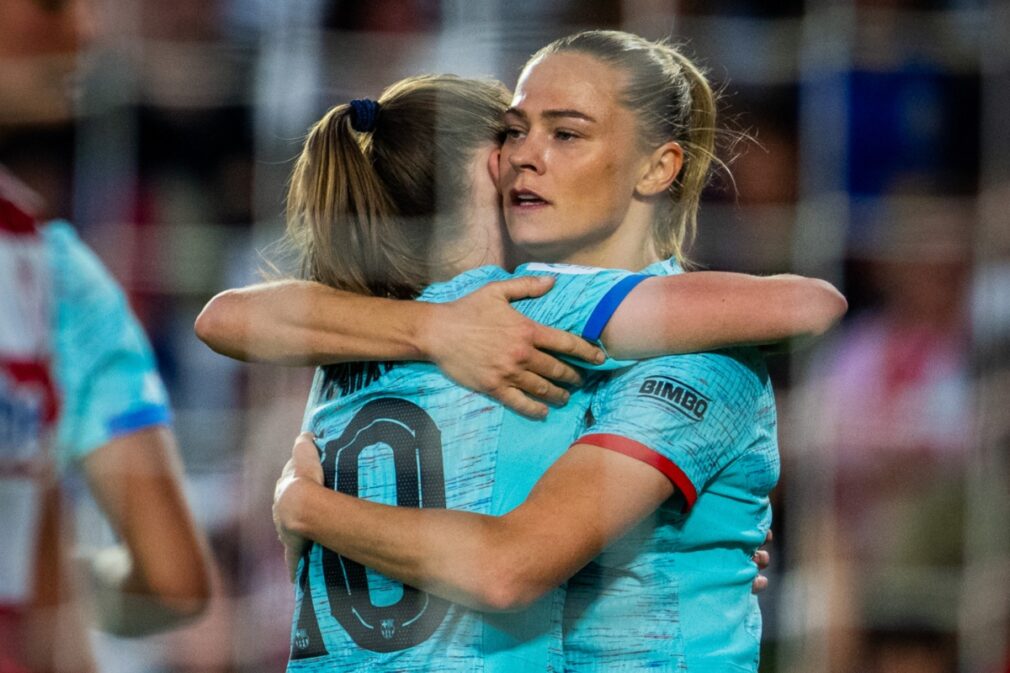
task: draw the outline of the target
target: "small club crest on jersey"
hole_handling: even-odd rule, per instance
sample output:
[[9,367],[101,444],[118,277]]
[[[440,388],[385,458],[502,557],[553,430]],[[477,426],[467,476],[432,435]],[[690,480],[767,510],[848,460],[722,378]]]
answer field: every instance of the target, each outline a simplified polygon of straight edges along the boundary
[[310,644],[310,640],[306,629],[302,628],[298,628],[295,633],[294,642],[296,648],[302,650],[307,648]]
[[396,630],[395,619],[383,619],[380,623],[380,628],[383,638],[390,640],[394,635]]

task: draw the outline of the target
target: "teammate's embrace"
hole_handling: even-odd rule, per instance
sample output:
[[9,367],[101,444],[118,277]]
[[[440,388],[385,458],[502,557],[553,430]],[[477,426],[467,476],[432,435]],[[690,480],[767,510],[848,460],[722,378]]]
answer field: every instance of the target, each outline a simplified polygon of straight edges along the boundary
[[[316,542],[302,560],[289,670],[562,670],[570,666],[563,640],[564,580],[680,491],[676,518],[685,502],[708,497],[720,459],[712,446],[701,446],[707,458],[681,443],[697,425],[680,424],[663,436],[680,454],[614,417],[627,402],[641,411],[630,421],[667,429],[669,416],[690,411],[704,427],[701,442],[725,441],[735,424],[757,420],[756,402],[766,402],[764,375],[724,394],[673,362],[646,375],[663,383],[617,377],[592,399],[594,387],[577,388],[546,423],[523,418],[482,396],[457,387],[431,364],[332,365],[346,359],[430,359],[461,382],[478,381],[485,361],[468,358],[474,339],[529,365],[481,389],[503,399],[502,389],[566,398],[544,380],[560,364],[531,349],[540,342],[514,329],[500,335],[444,328],[473,305],[495,307],[494,321],[524,325],[530,316],[598,342],[615,358],[637,358],[821,333],[845,311],[844,299],[825,282],[788,276],[764,278],[703,272],[685,274],[661,258],[681,252],[711,159],[714,109],[705,79],[674,50],[621,33],[587,34],[646,63],[641,78],[578,45],[539,55],[528,65],[508,113],[504,147],[496,144],[506,106],[500,92],[480,82],[438,76],[399,83],[379,99],[333,108],[308,135],[289,193],[289,228],[305,254],[307,276],[337,288],[380,295],[367,299],[310,284],[282,283],[223,293],[199,317],[196,331],[216,349],[233,355],[330,365],[318,371],[304,425],[319,435],[322,469],[310,440],[303,438],[277,489],[274,512],[283,541],[296,553],[302,536]],[[506,274],[492,266],[449,278],[478,263],[501,263],[497,182],[503,190],[509,233],[523,253],[539,262],[517,268],[516,274],[551,274],[556,288],[545,296],[515,304],[526,318],[507,313],[503,300],[520,296],[514,279],[464,294]],[[734,592],[755,575],[749,556],[758,545],[773,470],[753,491],[746,532],[726,537]],[[626,610],[657,583],[679,580],[645,556],[642,564],[620,569],[633,584]],[[685,643],[674,637],[645,645],[672,668]],[[644,82],[656,99],[642,121],[625,103]],[[584,596],[578,620],[598,619],[612,607]],[[746,357],[703,355],[719,363],[703,377],[729,368],[738,376]],[[654,275],[544,264],[557,261],[648,271]],[[617,651],[592,653],[596,667],[627,659]],[[393,301],[431,283],[419,303]],[[773,464],[773,434],[759,448]],[[682,454],[699,456],[699,464],[675,464]],[[631,561],[641,546],[623,551],[620,561]],[[654,545],[657,552],[672,552],[665,537]],[[591,402],[596,426],[583,426]],[[761,417],[766,436],[774,410]],[[652,549],[649,526],[638,535]],[[595,630],[622,626],[596,621]]]

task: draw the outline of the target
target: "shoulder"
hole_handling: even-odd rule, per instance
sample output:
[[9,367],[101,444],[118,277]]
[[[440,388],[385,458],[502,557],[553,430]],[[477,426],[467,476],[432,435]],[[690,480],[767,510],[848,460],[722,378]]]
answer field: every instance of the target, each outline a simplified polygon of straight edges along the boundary
[[73,226],[68,222],[61,220],[55,220],[43,224],[39,229],[42,238],[54,261],[59,264],[84,265],[88,267],[101,267],[100,263],[95,255],[81,239]]
[[418,300],[436,303],[453,301],[491,282],[510,278],[511,274],[498,266],[488,265],[461,273],[447,281],[433,283],[426,288],[418,298]]
[[76,230],[70,223],[62,220],[55,220],[46,223],[39,229],[58,282],[64,290],[76,295],[82,292],[86,289],[90,292],[118,293],[120,289],[118,284],[94,251],[81,239]]
[[642,273],[661,276],[678,275],[686,272],[677,260],[671,258],[653,263],[642,270]]
[[637,274],[626,270],[557,263],[528,263],[519,265],[511,275],[514,277],[530,275],[543,276],[551,276],[557,279],[559,283],[567,283],[584,284],[594,282],[609,282],[629,277],[646,277],[647,274]]
[[[512,276],[548,276],[553,278],[555,282],[548,296],[556,300],[560,297],[567,297],[569,303],[582,304],[585,300],[594,303],[602,302],[601,310],[608,319],[621,302],[639,282],[649,277],[647,274],[634,273],[626,270],[565,264],[527,263],[516,268]],[[589,338],[593,340],[599,338],[598,334]]]
[[73,226],[68,222],[61,220],[54,220],[44,224],[40,229],[41,234],[47,245],[64,249],[85,247]]

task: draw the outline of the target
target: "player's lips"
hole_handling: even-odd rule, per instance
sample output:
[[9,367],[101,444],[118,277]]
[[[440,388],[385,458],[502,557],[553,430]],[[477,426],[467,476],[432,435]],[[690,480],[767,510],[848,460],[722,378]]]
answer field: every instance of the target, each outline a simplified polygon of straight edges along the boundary
[[512,208],[522,211],[536,210],[552,204],[535,191],[525,188],[519,189],[513,189],[508,192],[509,202]]

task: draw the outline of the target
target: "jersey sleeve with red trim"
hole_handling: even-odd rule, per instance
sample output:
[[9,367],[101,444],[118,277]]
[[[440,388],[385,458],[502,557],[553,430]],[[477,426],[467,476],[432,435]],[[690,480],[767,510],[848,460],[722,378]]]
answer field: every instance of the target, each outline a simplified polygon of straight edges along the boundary
[[762,359],[751,348],[730,351],[672,356],[645,361],[614,374],[597,390],[592,407],[593,422],[576,442],[616,451],[653,466],[671,480],[685,500],[685,509],[689,509],[708,482],[755,441],[754,418],[767,378]]

